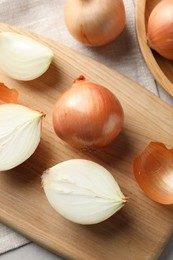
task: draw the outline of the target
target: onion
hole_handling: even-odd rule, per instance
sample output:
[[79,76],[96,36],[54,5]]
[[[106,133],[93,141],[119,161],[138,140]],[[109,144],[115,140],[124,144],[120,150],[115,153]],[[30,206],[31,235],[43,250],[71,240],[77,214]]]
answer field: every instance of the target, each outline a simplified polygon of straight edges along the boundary
[[121,191],[119,185],[109,171],[108,171],[102,166],[92,161],[80,159],[72,159],[59,163],[45,171],[42,176],[42,185],[48,201],[53,208],[66,219],[79,224],[87,225],[99,223],[107,219],[123,207],[128,199]]
[[40,142],[42,125],[42,119],[45,115],[43,113],[18,104],[6,104],[0,104],[0,165],[0,171],[4,171],[9,170],[19,165],[28,159],[35,151]]
[[148,43],[150,47],[156,51],[162,56],[168,59],[173,60],[173,0],[163,0],[155,6],[155,7],[152,11],[149,17],[147,28],[147,33]]
[[122,0],[101,0],[103,1],[97,0],[68,0],[65,5],[64,14],[65,21],[67,28],[74,38],[75,38],[82,43],[92,46],[100,46],[106,44],[111,41],[118,37],[124,28],[126,18],[124,5]]
[[117,137],[121,130],[123,125],[124,117],[124,113],[121,105],[117,98],[106,88],[102,86],[95,84],[84,78],[84,76],[79,76],[74,82],[71,88],[64,93],[57,101],[54,108],[53,113],[53,124],[56,134],[62,139],[72,145],[79,148],[96,150],[95,149],[104,147],[111,143],[115,137]]
[[13,79],[27,81],[32,80],[37,78],[47,71],[52,61],[53,57],[53,53],[50,48],[31,38],[14,32],[0,32],[0,70]]
[[151,142],[134,160],[133,168],[135,177],[139,185],[146,195],[153,200],[162,204],[173,204],[173,149],[167,149],[165,145],[161,143],[155,142]]

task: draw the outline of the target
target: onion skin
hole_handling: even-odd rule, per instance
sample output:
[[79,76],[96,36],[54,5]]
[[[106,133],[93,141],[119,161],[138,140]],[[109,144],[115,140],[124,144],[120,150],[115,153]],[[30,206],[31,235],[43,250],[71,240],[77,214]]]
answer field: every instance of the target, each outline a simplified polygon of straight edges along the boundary
[[0,104],[9,103],[15,103],[13,104],[17,103],[18,98],[19,94],[17,90],[15,89],[11,89],[6,86],[2,83],[0,83]]
[[134,175],[139,185],[145,194],[151,199],[162,204],[173,204],[173,149],[167,149],[165,145],[161,143],[155,142],[151,142],[144,150],[144,151],[135,158],[133,164]]
[[155,7],[152,11],[149,17],[147,28],[147,33],[148,45],[166,59],[173,60],[173,0],[163,0],[155,6]]
[[72,36],[82,43],[87,45],[94,46],[101,46],[106,44],[112,41],[120,35],[124,28],[125,24],[126,17],[124,5],[122,0],[101,0],[103,1],[97,0],[67,0],[64,10],[64,15],[65,23],[68,29]]
[[53,113],[53,124],[56,134],[63,140],[71,145],[81,149],[92,150],[102,148],[106,146],[113,141],[114,138],[118,136],[122,128],[124,119],[124,113],[121,105],[117,98],[107,89],[104,87],[91,82],[87,80],[82,76],[81,76],[75,80],[71,88],[64,93],[57,101],[54,108]]

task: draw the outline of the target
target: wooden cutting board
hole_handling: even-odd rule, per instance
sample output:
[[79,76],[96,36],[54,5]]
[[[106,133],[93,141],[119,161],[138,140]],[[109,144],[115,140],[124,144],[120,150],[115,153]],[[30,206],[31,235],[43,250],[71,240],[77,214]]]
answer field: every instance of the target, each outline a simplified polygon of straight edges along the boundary
[[[20,92],[20,103],[45,112],[46,116],[43,122],[43,129],[41,142],[34,155],[24,163],[12,170],[0,173],[0,221],[32,240],[55,253],[66,258],[77,259],[99,259],[134,260],[155,259],[160,253],[172,232],[173,224],[173,206],[164,206],[152,201],[142,193],[133,176],[132,167],[133,158],[152,140],[162,142],[173,148],[173,108],[168,105],[136,83],[115,71],[67,47],[36,35],[4,24],[0,24],[0,31],[15,31],[28,36],[48,45],[54,52],[54,60],[50,68],[44,75],[37,79],[29,82],[18,82],[7,77],[1,73],[0,78],[7,86],[15,88]],[[130,199],[123,209],[106,221],[96,225],[87,226],[77,225],[66,220],[53,210],[47,201],[41,185],[41,175],[44,170],[62,161],[74,158],[83,158],[92,160],[106,167],[116,179],[122,190]],[[70,87],[74,79],[81,74],[95,82],[103,85],[110,89],[119,99],[124,109],[125,115],[125,122],[123,130],[119,136],[108,148],[92,153],[79,151],[69,146],[59,139],[54,133],[52,126],[52,108],[57,97]]]

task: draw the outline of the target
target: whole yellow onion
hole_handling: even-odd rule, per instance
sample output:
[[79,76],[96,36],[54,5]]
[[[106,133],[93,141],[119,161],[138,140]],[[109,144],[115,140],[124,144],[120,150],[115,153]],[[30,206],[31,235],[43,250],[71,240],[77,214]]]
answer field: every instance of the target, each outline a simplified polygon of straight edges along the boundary
[[124,121],[124,112],[122,107],[119,101],[112,92],[103,86],[94,83],[86,79],[81,74],[74,82],[71,88],[70,88],[61,96],[57,100],[54,107],[53,114],[53,124],[55,132],[57,136],[69,144],[77,148],[87,150],[94,150],[105,147],[113,141],[118,135],[121,131]]
[[156,5],[152,11],[149,17],[147,28],[147,34],[148,42],[149,46],[157,52],[162,56],[170,60],[173,60],[173,0],[163,0]]
[[87,45],[94,46],[99,46],[104,45],[110,42],[119,36],[122,31],[123,31],[125,24],[126,17],[124,4],[122,0],[67,0],[64,11],[64,15],[65,21],[67,28],[73,37],[82,43]]

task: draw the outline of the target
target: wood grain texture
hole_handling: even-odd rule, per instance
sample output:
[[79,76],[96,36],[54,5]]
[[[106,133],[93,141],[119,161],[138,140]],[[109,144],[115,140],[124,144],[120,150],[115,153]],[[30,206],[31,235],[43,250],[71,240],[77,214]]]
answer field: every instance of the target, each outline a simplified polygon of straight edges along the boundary
[[137,36],[140,48],[147,65],[153,76],[160,85],[172,96],[173,96],[173,61],[170,61],[162,57],[157,53],[149,48],[148,44],[147,43],[147,24],[149,16],[154,7],[162,0],[136,0],[136,28]]
[[[145,196],[134,179],[132,168],[133,159],[151,140],[163,142],[169,147],[173,147],[173,109],[157,97],[126,77],[111,69],[67,47],[34,34],[30,32],[26,32],[4,24],[0,24],[0,31],[15,31],[33,38],[49,46],[54,51],[54,60],[48,71],[38,79],[28,82],[15,81],[0,73],[0,80],[10,87],[16,88],[20,92],[19,102],[45,112],[46,116],[43,122],[42,139],[35,153],[26,162],[12,170],[0,173],[0,221],[11,227],[30,239],[55,253],[71,259],[99,259],[134,260],[155,259],[161,251],[172,232],[173,224],[173,207],[161,205],[152,201]],[[125,207],[109,219],[97,225],[85,226],[75,224],[66,220],[53,210],[47,201],[41,185],[41,175],[44,170],[62,161],[74,158],[83,158],[92,160],[106,167],[112,174],[119,184],[124,194],[131,198]],[[71,86],[73,80],[81,74],[95,82],[103,85],[112,91],[119,99],[124,109],[125,119],[123,130],[119,136],[111,145],[104,149],[93,153],[82,152],[69,146],[55,136],[52,125],[52,109],[56,99],[60,95]]]

